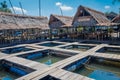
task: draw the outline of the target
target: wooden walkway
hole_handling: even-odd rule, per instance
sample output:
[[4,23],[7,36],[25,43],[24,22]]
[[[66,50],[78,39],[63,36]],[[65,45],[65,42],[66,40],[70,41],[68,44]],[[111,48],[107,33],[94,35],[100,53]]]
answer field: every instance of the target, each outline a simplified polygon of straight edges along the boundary
[[120,62],[120,55],[114,54],[102,53],[97,53],[90,56],[92,56],[102,58],[115,60],[119,60]]
[[44,64],[33,61],[26,59],[18,57],[10,57],[6,59],[4,59],[13,63],[14,63],[28,67],[36,70],[40,70],[38,69],[42,70],[46,68],[48,68],[48,66]]
[[[36,70],[36,71],[33,72],[29,74],[19,78],[16,80],[37,80],[42,78],[48,75],[49,75],[62,80],[93,80],[89,78],[72,72],[67,71],[63,69],[61,69],[68,65],[72,63],[88,56],[91,56],[104,58],[115,59],[120,60],[120,55],[113,54],[99,53],[95,52],[103,47],[109,47],[109,45],[105,44],[98,44],[100,45],[92,44],[83,44],[76,42],[70,43],[62,42],[58,42],[63,44],[64,45],[61,45],[54,47],[39,46],[38,44],[47,43],[45,42],[41,42],[43,43],[29,44],[23,45],[34,49],[35,50],[30,51],[17,53],[8,55],[9,54],[0,53],[0,59],[4,59],[11,62],[25,66]],[[59,51],[71,53],[77,54],[73,56],[60,61],[48,66],[49,65],[47,65],[33,61],[18,57],[16,57],[17,55],[24,54],[30,54],[28,53],[39,51],[45,50],[49,49]],[[63,49],[59,47],[69,46],[67,45],[85,45],[94,46],[94,47],[84,52],[83,51],[71,50]],[[51,41],[53,42],[57,42],[58,41]],[[118,47],[116,46],[110,46],[113,47]],[[46,41],[49,42],[50,42],[50,41]]]

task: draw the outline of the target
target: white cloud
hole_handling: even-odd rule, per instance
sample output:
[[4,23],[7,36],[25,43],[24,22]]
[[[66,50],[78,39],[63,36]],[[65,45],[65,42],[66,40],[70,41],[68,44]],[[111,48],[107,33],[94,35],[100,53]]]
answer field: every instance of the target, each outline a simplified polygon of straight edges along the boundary
[[[22,13],[22,12],[21,8],[14,6],[13,9],[14,9],[16,13]],[[24,14],[28,13],[27,12],[27,10],[23,9]],[[12,9],[11,7],[10,9]]]
[[69,6],[64,5],[59,7],[61,8],[61,9],[65,11],[69,11],[73,9],[73,8]]
[[73,9],[73,7],[65,5],[64,5],[60,2],[56,2],[56,6],[60,7],[63,11],[69,11]]
[[57,2],[56,5],[57,6],[61,6],[63,4],[61,2]]
[[107,5],[103,8],[108,9],[110,9],[110,7],[111,6]]

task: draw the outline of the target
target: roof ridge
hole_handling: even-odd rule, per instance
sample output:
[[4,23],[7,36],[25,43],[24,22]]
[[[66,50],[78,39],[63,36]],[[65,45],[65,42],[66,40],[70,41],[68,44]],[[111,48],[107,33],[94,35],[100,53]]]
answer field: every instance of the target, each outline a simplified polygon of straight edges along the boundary
[[[100,15],[104,16],[109,23],[111,21],[109,20],[108,20],[104,13],[100,12],[90,8],[82,6],[79,7],[83,7],[87,12],[89,12],[90,15],[99,23],[101,23],[101,21],[100,21],[95,17],[97,16],[95,16],[90,12],[93,12]],[[105,21],[105,23],[106,23],[106,22]]]
[[106,15],[104,13],[93,9],[82,5],[79,6],[87,9],[90,10],[91,10],[97,13],[99,13],[103,15]]
[[48,18],[44,16],[38,17],[40,16],[33,16],[27,15],[15,14],[3,12],[0,12],[0,15],[6,15],[13,16],[22,17],[29,18],[33,18],[37,19]]
[[51,14],[51,15],[61,17],[72,18],[74,17],[71,16],[64,16],[55,14]]
[[118,15],[114,18],[113,18],[111,22],[112,22],[116,19],[120,17],[120,14]]

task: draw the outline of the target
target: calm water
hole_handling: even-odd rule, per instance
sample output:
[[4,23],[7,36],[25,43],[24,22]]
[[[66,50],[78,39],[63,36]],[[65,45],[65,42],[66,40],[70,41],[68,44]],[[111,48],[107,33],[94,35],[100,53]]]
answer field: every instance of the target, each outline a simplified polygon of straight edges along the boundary
[[52,64],[59,61],[64,59],[64,58],[56,56],[50,55],[52,56],[47,56],[40,58],[35,59],[33,60],[41,63],[45,63],[45,64],[50,61],[50,64]]
[[38,45],[45,46],[52,47],[60,45],[63,45],[59,43],[55,43],[51,42],[50,43],[46,43],[40,44]]
[[1,51],[4,53],[9,54],[11,54],[21,52],[33,50],[33,49],[28,48],[24,47],[17,47],[15,48],[9,48]]
[[109,51],[105,51],[105,53],[110,54],[119,54],[120,56],[120,52]]
[[120,50],[118,48],[117,50],[115,49],[111,50],[113,49],[109,50],[111,49],[104,50],[105,53],[112,54],[120,54]]
[[79,43],[90,44],[101,44],[101,42],[91,41],[84,41]]
[[70,45],[72,46],[63,47],[66,49],[77,50],[82,51],[86,51],[90,49],[91,48],[93,47],[89,46],[83,46],[79,45],[81,46],[77,45]]
[[[93,78],[97,80],[100,80],[100,78],[106,80],[120,80],[120,66],[114,66],[106,64],[103,64],[95,63],[94,62],[92,63],[87,66],[85,66],[74,71],[76,73],[86,76]],[[109,79],[104,78],[106,77]]]
[[5,68],[0,67],[0,80],[13,80],[20,77],[20,76],[17,75],[4,69]]

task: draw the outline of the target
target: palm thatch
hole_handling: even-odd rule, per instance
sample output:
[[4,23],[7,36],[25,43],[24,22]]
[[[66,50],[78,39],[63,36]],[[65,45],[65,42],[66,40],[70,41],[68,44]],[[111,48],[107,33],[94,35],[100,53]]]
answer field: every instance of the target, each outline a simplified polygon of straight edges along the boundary
[[112,22],[117,23],[119,23],[120,25],[120,15],[116,16],[112,21]]
[[25,29],[34,28],[45,29],[49,29],[48,25],[48,21],[47,17],[38,17],[28,16],[24,15],[26,16],[20,15],[15,14],[7,13],[0,12],[0,30],[9,29]]
[[49,24],[50,28],[54,28],[67,27],[71,27],[72,25],[71,26],[73,19],[73,17],[66,16],[54,15],[52,14],[50,17]]
[[111,13],[105,13],[106,17],[110,20],[113,20],[118,14],[114,12],[109,12]]
[[73,25],[76,26],[98,26],[96,25],[103,26],[107,26],[111,25],[111,24],[110,20],[108,20],[104,13],[91,9],[87,7],[81,6],[80,6],[77,11],[77,13],[76,13],[73,21]]

